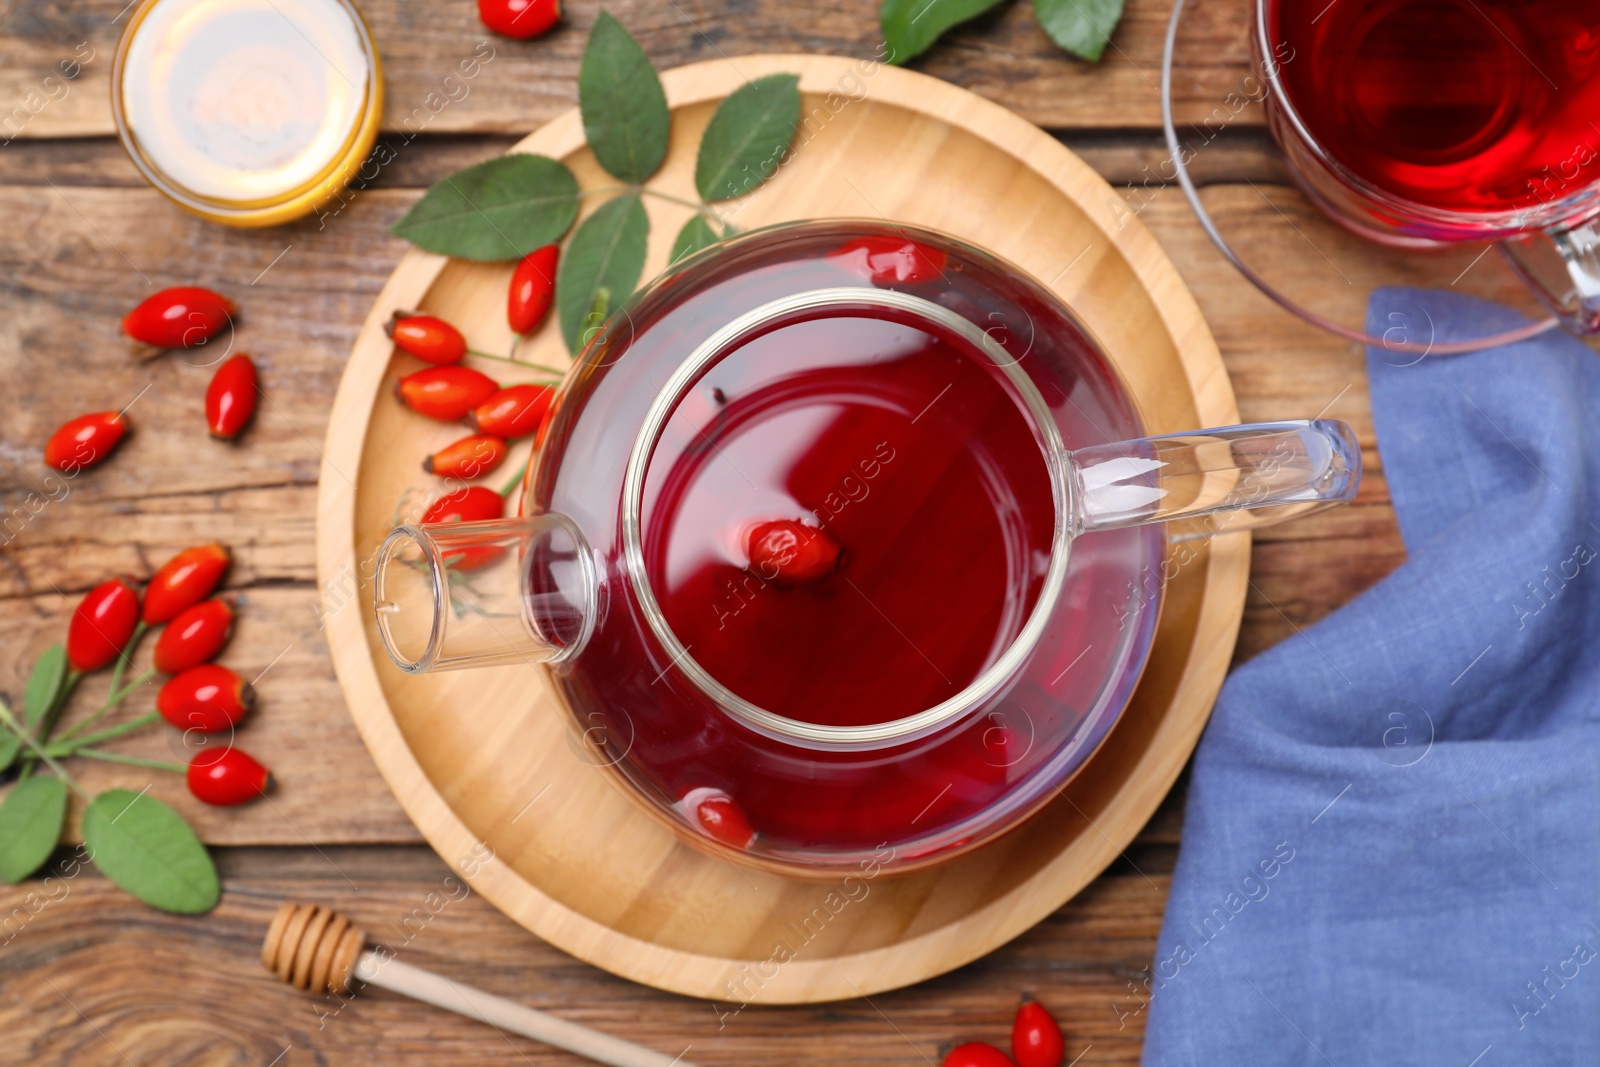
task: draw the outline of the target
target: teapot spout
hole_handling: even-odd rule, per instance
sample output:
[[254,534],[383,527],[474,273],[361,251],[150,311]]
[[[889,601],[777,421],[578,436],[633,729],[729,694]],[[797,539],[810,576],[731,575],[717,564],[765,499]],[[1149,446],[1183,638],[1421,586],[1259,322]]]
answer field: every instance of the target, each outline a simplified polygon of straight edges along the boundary
[[516,663],[558,663],[577,656],[595,627],[599,574],[586,538],[569,518],[555,513],[531,517],[471,522],[401,525],[392,530],[378,551],[374,580],[374,611],[384,646],[397,667],[412,674]]

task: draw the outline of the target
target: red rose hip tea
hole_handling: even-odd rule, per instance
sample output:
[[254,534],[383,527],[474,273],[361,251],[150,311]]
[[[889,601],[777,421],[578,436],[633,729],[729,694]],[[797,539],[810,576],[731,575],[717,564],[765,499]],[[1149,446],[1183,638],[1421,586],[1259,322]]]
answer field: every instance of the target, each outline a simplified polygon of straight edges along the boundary
[[980,250],[917,228],[842,220],[781,226],[732,238],[670,269],[611,317],[563,383],[535,438],[538,452],[515,518],[398,527],[380,549],[374,586],[375,621],[394,662],[408,672],[493,664],[546,666],[576,757],[615,772],[630,797],[697,846],[789,874],[901,870],[947,858],[989,839],[1049,801],[1106,737],[1140,678],[1166,577],[1158,520],[1273,504],[1300,511],[1353,494],[1360,452],[1341,423],[1303,422],[1224,428],[1148,440],[1123,384],[1085,328],[1042,286]]
[[[794,322],[752,339],[717,362],[678,404],[650,460],[644,507],[645,559],[666,620],[700,665],[735,694],[767,710],[803,722],[862,726],[909,716],[959,694],[1012,641],[1036,599],[1054,534],[1055,504],[1042,445],[995,367],[916,323],[833,315]],[[799,543],[776,557],[751,558],[751,534],[774,520],[790,520]]]
[[1590,0],[1268,0],[1267,30],[1289,99],[1315,140],[1357,177],[1402,200],[1452,212],[1501,212],[1537,206],[1573,195],[1600,178],[1600,14]]

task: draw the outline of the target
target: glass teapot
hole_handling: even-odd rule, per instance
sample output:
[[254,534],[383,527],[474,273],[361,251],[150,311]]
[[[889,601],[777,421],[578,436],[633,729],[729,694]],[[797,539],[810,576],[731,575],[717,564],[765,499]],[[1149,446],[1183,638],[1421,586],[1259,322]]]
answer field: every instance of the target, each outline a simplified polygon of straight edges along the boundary
[[995,837],[1039,808],[1090,758],[1126,705],[1149,651],[1162,594],[1165,523],[1181,520],[1183,537],[1244,529],[1352,499],[1360,477],[1360,449],[1346,424],[1325,420],[1257,424],[1146,438],[1131,396],[1085,326],[1044,287],[993,255],[934,232],[855,219],[785,224],[726,240],[669,269],[605,324],[569,371],[539,435],[517,519],[395,528],[381,547],[373,586],[378,627],[393,662],[409,673],[517,662],[543,666],[583,745],[640,804],[698,846],[741,862],[795,874],[825,875],[869,863],[897,871],[940,861]]

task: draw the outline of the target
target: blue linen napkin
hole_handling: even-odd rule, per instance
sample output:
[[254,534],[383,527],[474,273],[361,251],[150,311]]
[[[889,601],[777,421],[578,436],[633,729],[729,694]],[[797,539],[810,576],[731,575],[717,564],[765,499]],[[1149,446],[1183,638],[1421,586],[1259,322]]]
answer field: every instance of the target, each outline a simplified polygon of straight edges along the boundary
[[[1410,559],[1386,579],[1326,619],[1248,662],[1229,677],[1195,758],[1181,851],[1148,989],[1147,1067],[1439,1065],[1443,1067],[1600,1064],[1600,472],[1600,357],[1563,333],[1473,355],[1422,359],[1369,348],[1368,366],[1378,447]],[[1446,293],[1382,289],[1370,300],[1368,331],[1405,329],[1413,339],[1461,340],[1525,322],[1507,309]],[[1124,1019],[1145,1006],[1136,996],[1113,1007]]]

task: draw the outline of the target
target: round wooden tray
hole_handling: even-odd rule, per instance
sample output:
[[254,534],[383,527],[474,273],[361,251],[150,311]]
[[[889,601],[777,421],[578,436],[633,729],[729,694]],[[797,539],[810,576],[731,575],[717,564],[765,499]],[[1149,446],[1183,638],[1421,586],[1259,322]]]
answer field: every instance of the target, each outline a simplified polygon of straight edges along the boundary
[[[542,676],[525,667],[408,678],[391,666],[376,636],[370,605],[371,560],[403,495],[430,485],[419,458],[462,432],[409,415],[389,396],[392,380],[416,361],[394,356],[381,328],[395,308],[420,307],[459,325],[477,350],[509,350],[504,300],[511,265],[467,263],[411,250],[389,277],[356,342],[334,404],[319,489],[318,560],[330,649],[352,716],[387,783],[432,846],[482,894],[522,926],[583,960],[644,984],[727,1002],[795,1003],[847,998],[913,983],[967,963],[1028,929],[1087,885],[1139,831],[1175,780],[1198,737],[1224,676],[1242,614],[1249,555],[1248,537],[1237,534],[1194,548],[1171,582],[1148,670],[1119,726],[1063,795],[1021,828],[987,847],[929,871],[842,888],[742,869],[681,844],[582,757]],[[652,187],[692,197],[695,149],[717,102],[748,79],[779,71],[800,74],[806,117],[791,163],[733,211],[740,229],[796,218],[881,216],[943,230],[997,252],[1048,284],[1089,323],[1128,381],[1151,433],[1237,422],[1228,375],[1199,310],[1164,253],[1110,187],[1054,139],[997,105],[930,77],[865,61],[775,54],[699,63],[663,75],[675,119],[671,153]],[[568,161],[585,187],[609,184],[586,148],[576,110],[549,123],[516,147]],[[650,274],[660,269],[687,210],[651,198]],[[565,354],[553,321],[522,351],[523,358],[564,366]]]

